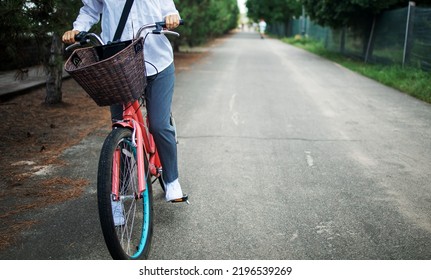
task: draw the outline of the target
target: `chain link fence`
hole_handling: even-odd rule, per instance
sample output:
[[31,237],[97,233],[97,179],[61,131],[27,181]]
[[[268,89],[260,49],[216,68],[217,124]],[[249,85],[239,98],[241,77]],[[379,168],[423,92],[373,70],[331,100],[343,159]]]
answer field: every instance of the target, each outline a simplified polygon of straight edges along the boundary
[[287,24],[276,24],[269,27],[269,32],[281,36],[292,37],[299,34],[323,43],[326,49],[358,58],[366,62],[373,63],[392,64],[415,67],[427,71],[431,71],[431,8],[416,7],[411,2],[408,7],[398,9],[385,12],[374,19],[369,29],[362,32],[353,32],[353,30],[347,29],[336,30],[318,25],[312,22],[308,17],[296,19]]

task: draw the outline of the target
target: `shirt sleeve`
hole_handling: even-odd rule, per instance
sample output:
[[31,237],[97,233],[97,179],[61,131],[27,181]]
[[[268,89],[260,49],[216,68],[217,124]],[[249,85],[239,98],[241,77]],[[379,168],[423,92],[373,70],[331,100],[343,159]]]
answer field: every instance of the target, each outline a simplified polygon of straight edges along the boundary
[[169,15],[176,14],[180,15],[179,14],[178,10],[177,10],[173,1],[174,0],[160,0],[161,9],[163,18],[164,18]]
[[89,31],[91,27],[95,24],[100,20],[100,16],[102,12],[103,8],[103,2],[100,0],[83,0],[83,7],[81,7],[79,14],[76,20],[73,24],[73,28],[74,30],[85,31]]

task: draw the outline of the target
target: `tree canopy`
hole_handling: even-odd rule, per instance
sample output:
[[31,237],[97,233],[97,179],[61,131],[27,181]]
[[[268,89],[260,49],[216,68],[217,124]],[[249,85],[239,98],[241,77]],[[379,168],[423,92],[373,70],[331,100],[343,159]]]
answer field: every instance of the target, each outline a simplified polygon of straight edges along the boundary
[[[248,17],[256,21],[260,18],[264,18],[268,23],[279,23],[288,21],[294,16],[298,16],[301,14],[302,6],[304,6],[307,15],[315,22],[321,25],[336,28],[349,27],[358,28],[367,24],[371,21],[374,16],[379,14],[386,10],[407,6],[409,1],[405,0],[387,0],[383,1],[369,0],[274,0],[247,0],[246,5],[248,9]],[[431,6],[431,0],[415,0],[416,6]]]
[[79,8],[83,3],[79,0],[72,0],[68,1],[56,0],[5,0],[0,2],[0,28],[2,31],[0,34],[0,48],[6,51],[1,59],[0,64],[1,69],[12,67],[25,67],[29,64],[40,62],[46,58],[47,47],[51,41],[51,36],[55,33],[60,33],[65,30],[70,28]]
[[[406,7],[408,5],[408,1],[404,0],[387,0],[383,1],[369,0],[331,0],[327,1],[315,0],[301,0],[305,7],[307,15],[309,15],[312,20],[321,25],[336,28],[348,27],[357,28],[370,21],[374,16],[379,14],[386,10],[402,7]],[[419,0],[415,1],[417,5],[431,5],[431,0]]]
[[181,37],[175,41],[179,44],[197,45],[204,42],[210,38],[218,36],[227,32],[237,26],[239,17],[239,9],[236,0],[174,0],[179,11],[186,24],[180,29]]
[[258,0],[247,0],[246,5],[248,12],[248,17],[257,22],[261,18],[265,19],[265,21],[269,23],[281,22],[285,22],[289,21],[292,17],[301,15],[301,2],[297,0],[264,0],[266,1]]

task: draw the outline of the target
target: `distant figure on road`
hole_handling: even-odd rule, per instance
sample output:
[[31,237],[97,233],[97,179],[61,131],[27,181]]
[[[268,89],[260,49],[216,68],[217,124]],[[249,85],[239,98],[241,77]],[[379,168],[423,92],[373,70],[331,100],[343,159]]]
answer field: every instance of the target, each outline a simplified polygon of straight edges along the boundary
[[262,40],[263,38],[264,40],[265,29],[266,31],[267,24],[264,20],[263,18],[261,19],[260,20],[258,25],[259,27],[259,32]]

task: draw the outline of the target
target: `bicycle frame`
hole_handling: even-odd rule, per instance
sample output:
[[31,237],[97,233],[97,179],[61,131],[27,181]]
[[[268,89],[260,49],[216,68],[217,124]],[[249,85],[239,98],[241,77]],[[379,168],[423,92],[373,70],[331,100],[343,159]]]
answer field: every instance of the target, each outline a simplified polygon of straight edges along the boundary
[[[138,189],[138,194],[135,194],[136,198],[142,198],[142,194],[146,189],[146,176],[153,176],[160,177],[161,164],[160,160],[153,137],[150,133],[148,127],[148,119],[142,115],[140,107],[139,100],[134,101],[134,102],[123,105],[123,120],[117,121],[113,124],[113,128],[118,127],[131,128],[133,137],[132,141],[137,150]],[[114,200],[120,200],[118,185],[119,185],[120,171],[120,151],[117,151],[114,155],[113,163],[112,182],[112,192]],[[148,162],[149,166],[149,174],[145,174],[145,162]],[[146,157],[147,161],[144,161],[144,157]]]

